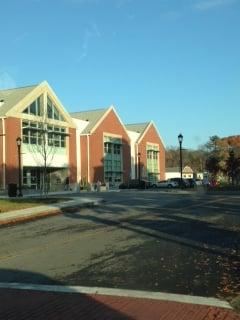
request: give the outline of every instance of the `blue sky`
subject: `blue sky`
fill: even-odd
[[[166,146],[178,146],[177,137],[180,132],[184,135],[184,148],[196,148],[207,141],[209,136],[217,134],[221,137],[240,133],[240,0],[20,0],[7,0],[0,3],[0,88],[30,85],[47,80],[65,107],[72,112],[114,105],[124,123],[144,122],[152,119],[158,128]]]

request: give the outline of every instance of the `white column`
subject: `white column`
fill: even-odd
[[[87,163],[88,177],[87,176],[88,180],[88,183],[90,183],[90,157],[89,142],[89,134],[87,134]]]
[[[5,133],[6,135],[5,128],[5,118],[2,118],[2,143],[3,151],[2,149],[3,161],[3,166],[2,177],[2,181],[3,189],[7,188],[6,187],[6,140]]]

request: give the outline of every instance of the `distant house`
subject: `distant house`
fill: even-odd
[[[197,172],[196,177],[198,179],[203,180],[204,176],[204,173],[202,172]]]
[[[174,178],[178,178],[181,177],[180,168],[178,167],[173,167],[169,168],[166,168],[166,179]],[[193,171],[190,166],[185,166],[182,171],[182,178],[187,179],[193,178]]]
[[[165,174],[166,179],[175,178],[181,177],[180,171],[179,167],[172,167],[170,168],[171,167],[167,168],[166,167]]]
[[[182,173],[182,177],[185,179],[192,179],[193,177],[193,171],[191,167],[189,166],[185,166],[183,169]]]

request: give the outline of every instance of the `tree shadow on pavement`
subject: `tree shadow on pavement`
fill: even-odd
[[[73,212],[68,212],[66,209],[65,213],[63,210],[64,215],[69,218],[78,219],[85,221],[90,221],[100,225],[110,226],[127,230],[154,238],[171,242],[199,250],[199,251],[224,256],[230,258],[240,258],[237,252],[240,241],[240,236],[238,232],[231,231],[218,228],[209,223],[174,215],[161,214],[157,217],[149,220],[147,215],[141,219],[135,218],[125,218],[117,220],[109,218],[105,218],[94,215],[86,215],[77,214]]]

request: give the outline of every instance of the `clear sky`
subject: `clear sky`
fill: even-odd
[[[0,2],[0,88],[4,88],[29,85],[47,80],[67,110],[71,112],[109,106],[113,104],[124,123],[135,123],[153,120],[158,128],[166,146],[178,146],[177,136],[181,132],[184,136],[183,147],[188,148],[197,148],[199,144],[205,143],[212,134],[222,136],[240,134],[240,0],[16,0],[9,0]]]

